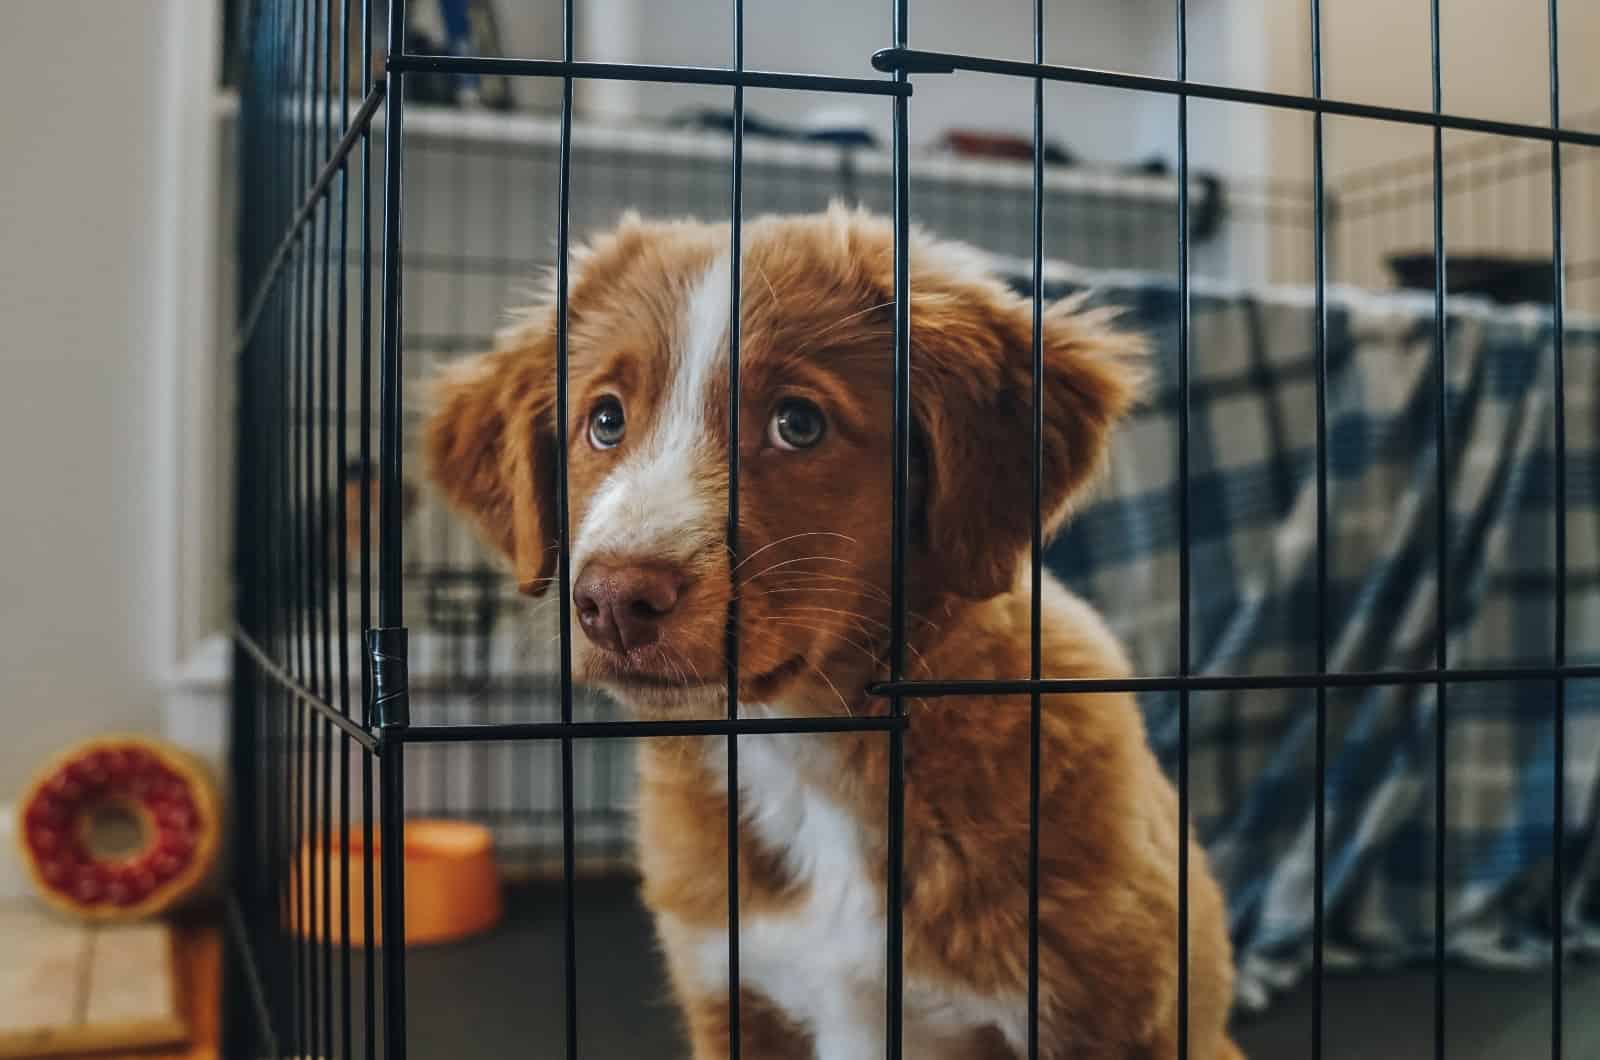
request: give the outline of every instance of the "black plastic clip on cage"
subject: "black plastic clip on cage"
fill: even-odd
[[[1177,69],[1170,79],[1047,63],[1043,0],[1032,3],[1033,59],[1029,63],[911,49],[909,0],[890,0],[889,46],[871,58],[886,79],[749,71],[744,63],[744,2],[732,0],[733,66],[714,68],[578,61],[573,48],[574,0],[563,0],[561,60],[413,54],[406,46],[407,0],[389,0],[386,76],[374,76],[370,0],[258,0],[244,27],[248,51],[242,95],[242,313],[236,346],[240,390],[236,548],[237,602],[232,766],[237,829],[227,1030],[229,1055],[406,1057],[406,947],[377,942],[404,938],[404,749],[415,743],[555,739],[561,746],[566,1056],[578,1055],[572,741],[691,734],[726,736],[730,777],[738,774],[738,734],[879,730],[889,745],[885,1053],[903,1056],[901,922],[905,736],[910,698],[1013,693],[1031,697],[1028,1056],[1049,1048],[1038,1040],[1038,728],[1042,695],[1079,691],[1175,691],[1180,705],[1179,797],[1188,822],[1188,696],[1205,689],[1312,688],[1317,691],[1315,904],[1312,1057],[1323,1050],[1326,693],[1329,688],[1403,684],[1435,687],[1438,769],[1443,770],[1449,686],[1464,681],[1547,680],[1556,690],[1554,834],[1564,832],[1565,682],[1596,673],[1566,664],[1562,147],[1600,145],[1600,136],[1561,125],[1558,0],[1549,0],[1550,124],[1521,124],[1449,114],[1442,103],[1439,0],[1430,1],[1432,109],[1415,110],[1328,99],[1323,92],[1320,0],[1311,0],[1311,95],[1249,90],[1188,80],[1187,2],[1176,0]],[[739,306],[744,90],[763,87],[889,97],[892,105],[895,257],[891,653],[888,679],[872,689],[890,704],[882,717],[757,720],[739,715],[735,664],[730,665],[728,716],[695,722],[575,721],[569,614],[561,608],[560,720],[548,723],[413,725],[408,710],[406,630],[401,610],[403,129],[406,77],[427,74],[557,78],[562,85],[557,228],[557,414],[564,435],[573,81],[611,79],[722,86],[733,89],[731,296]],[[1044,83],[1067,82],[1172,96],[1177,100],[1180,438],[1180,662],[1176,676],[1126,679],[1044,679],[1040,667],[1040,482]],[[909,292],[909,112],[913,78],[962,72],[1026,79],[1033,84],[1033,587],[1030,677],[1019,681],[907,680],[904,669],[912,349]],[[1314,122],[1318,653],[1315,674],[1239,677],[1193,674],[1190,644],[1188,104],[1194,98],[1307,112]],[[1340,674],[1327,671],[1327,225],[1324,119],[1334,115],[1431,128],[1434,158],[1435,354],[1438,394],[1438,614],[1434,666],[1424,670]],[[1550,145],[1553,201],[1557,516],[1556,662],[1547,668],[1452,670],[1446,650],[1447,578],[1445,320],[1442,140],[1445,129],[1485,132]],[[1551,1056],[1562,1056],[1563,844],[1555,843]],[[1435,872],[1434,1055],[1444,1056],[1446,1001],[1443,871]],[[354,518],[335,476],[356,454],[363,470],[355,577],[338,532]],[[729,888],[730,1056],[740,1054],[737,888]],[[558,583],[564,599],[571,580],[565,454],[558,446]],[[738,437],[730,439],[728,543],[738,550]],[[1180,844],[1177,951],[1187,953],[1187,844]],[[375,190],[371,139],[380,106],[385,114],[384,184]],[[1179,959],[1178,1046],[1187,1055],[1187,960]],[[362,851],[360,884],[332,868],[334,848]],[[729,805],[729,875],[737,878],[738,798]],[[730,313],[732,397],[736,409],[740,317]],[[345,260],[360,262],[354,305],[342,271]],[[355,455],[343,426],[352,403],[359,418]],[[729,615],[727,654],[738,659],[737,615]],[[353,1006],[357,955],[363,973],[361,1014]],[[381,246],[373,253],[374,205],[381,206]],[[381,340],[374,374],[374,315]],[[368,546],[377,527],[377,571]],[[1443,827],[1433,854],[1442,869]]]

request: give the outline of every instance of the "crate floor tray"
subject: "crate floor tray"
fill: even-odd
[[[0,1058],[90,1056],[103,1053],[181,1044],[189,1034],[179,1003],[172,931],[166,924],[92,925],[70,922],[27,902],[0,902]]]

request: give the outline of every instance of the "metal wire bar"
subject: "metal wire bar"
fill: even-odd
[[[1036,681],[1042,678],[1043,499],[1044,379],[1044,337],[1043,332],[1044,120],[1043,79],[1033,79],[1033,169],[1031,391],[1032,415],[1031,433],[1030,624],[1030,678]],[[1027,1053],[1029,1060],[1039,1057],[1039,928],[1041,755],[1042,697],[1036,689],[1030,695],[1028,816],[1029,820],[1027,923]],[[1033,0],[1033,57],[1035,63],[1044,63],[1044,0]]]
[[[1315,311],[1314,333],[1316,428],[1316,671],[1324,674],[1328,669],[1329,551],[1328,442],[1327,402],[1328,392],[1327,219],[1325,116],[1321,111],[1313,113],[1313,255]],[[1319,684],[1315,690],[1316,725],[1314,771],[1314,842],[1311,1060],[1321,1060],[1324,1044],[1326,836],[1327,686]],[[1312,88],[1314,98],[1321,99],[1323,94],[1322,15],[1321,0],[1310,0]]]
[[[315,560],[321,631],[321,690],[324,699],[332,704],[336,696],[333,656],[332,511],[335,502],[331,470],[332,306],[330,283],[332,260],[332,186],[320,203],[319,257],[316,285],[318,296],[317,402],[311,412],[316,415],[318,477],[316,503],[317,545]],[[312,746],[313,764],[321,767],[312,780],[320,815],[320,835],[312,840],[320,845],[320,859],[310,859],[310,867],[320,863],[320,879],[312,879],[313,890],[320,884],[321,898],[312,908],[321,913],[319,926],[314,915],[306,924],[314,935],[320,927],[317,957],[321,984],[315,1012],[318,1017],[315,1039],[319,1056],[332,1056],[334,1032],[334,1003],[332,923],[332,727],[325,724],[317,726]],[[320,96],[319,151],[324,158],[331,154],[333,119],[333,33],[332,0],[319,0],[320,66],[316,95]]]
[[[602,738],[619,739],[682,736],[766,735],[875,732],[891,733],[905,729],[907,719],[891,715],[885,716],[753,718],[646,721],[527,722],[409,726],[404,738],[407,743],[472,742],[486,740],[536,740]]]
[[[267,997],[267,988],[260,975],[261,958],[257,957],[245,916],[235,895],[230,895],[225,900],[226,913],[230,940],[238,950],[240,959],[229,966],[236,969],[245,981],[247,994],[267,1056],[276,1058],[283,1054],[273,1027],[272,1009]]]
[[[296,591],[294,614],[298,631],[293,642],[300,680],[317,691],[315,639],[317,618],[314,607],[313,510],[311,411],[312,350],[315,309],[313,288],[315,206],[297,245],[296,295],[299,301],[290,354],[295,380],[289,399],[293,406],[291,429],[294,435],[293,500],[291,511],[291,570]],[[299,984],[295,1018],[295,1047],[302,1054],[314,1048],[315,963],[307,925],[314,905],[310,862],[300,860],[309,836],[308,819],[314,812],[306,745],[312,726],[303,702],[292,709],[292,756],[293,814],[289,858],[295,894],[294,945]],[[315,174],[312,84],[315,66],[314,0],[301,0],[300,80],[296,105],[296,177],[302,181],[300,196],[305,198]]]
[[[894,274],[891,513],[889,668],[891,682],[903,679],[906,647],[905,612],[905,568],[909,545],[909,506],[911,426],[911,299],[909,253],[909,81],[905,70],[893,71],[894,84],[892,147]],[[904,722],[908,721],[904,698],[890,695],[890,719],[903,723],[889,729],[886,858],[885,1050],[888,1060],[900,1060],[903,1049],[903,944]],[[908,46],[908,0],[890,0],[893,42],[898,49]]]
[[[1191,330],[1189,216],[1189,95],[1177,96],[1177,155],[1178,207],[1177,243],[1179,302],[1178,353],[1178,472],[1180,489],[1178,519],[1179,553],[1179,669],[1181,676],[1191,673],[1192,607],[1192,584],[1190,563],[1192,548],[1190,445],[1191,397]],[[1178,688],[1178,970],[1177,1048],[1179,1060],[1187,1060],[1189,1037],[1189,966],[1190,688]],[[1177,81],[1188,82],[1187,0],[1177,0],[1176,17]]]
[[[569,337],[568,326],[573,78],[565,75],[562,82],[559,149],[556,279],[556,408],[557,499],[556,532],[558,559],[556,608],[559,616],[560,681],[560,718],[565,726],[573,723],[572,637],[570,600],[571,582],[570,498],[568,456]],[[561,738],[561,790],[562,822],[565,1051],[569,1060],[578,1056],[575,843],[572,738],[569,733]],[[574,0],[562,0],[562,57],[567,64],[574,60]]]
[[[389,0],[389,75],[394,81],[394,93],[387,96],[385,135],[385,203],[383,281],[383,343],[380,367],[379,546],[379,580],[378,625],[395,629],[403,624],[402,543],[402,382],[402,282],[401,251],[403,150],[403,71],[393,65],[403,54],[408,0]]]
[[[783,89],[848,94],[897,96],[911,94],[910,84],[876,79],[684,66],[590,62],[499,58],[426,55],[407,55],[391,61],[390,69],[414,72],[520,77],[558,77],[566,79],[589,79]]]
[[[1191,98],[1197,98],[1368,119],[1386,122],[1488,133],[1531,140],[1552,141],[1600,147],[1600,132],[1555,128],[1432,111],[1417,110],[1305,96],[1070,66],[1047,65],[897,47],[881,50],[873,55],[873,64],[878,70],[920,74],[946,74],[962,71],[1051,80]]]
[[[1431,154],[1377,163],[1348,171],[1340,177],[1341,188],[1348,193],[1361,191],[1371,185],[1391,183],[1395,180],[1410,177],[1427,180],[1431,174]],[[1444,160],[1447,168],[1459,167],[1505,151],[1505,146],[1491,141],[1446,148]],[[1600,119],[1600,110],[1591,109],[1576,114],[1577,125],[1589,125]],[[1552,127],[1561,128],[1560,122],[1552,122]]]
[[[1446,671],[1448,655],[1449,596],[1447,590],[1449,567],[1448,421],[1447,329],[1446,310],[1447,289],[1443,151],[1443,125],[1432,124],[1434,193],[1433,200],[1434,277],[1434,351],[1436,386],[1436,573],[1435,669]],[[1433,913],[1434,1053],[1436,1060],[1444,1060],[1446,1052],[1445,897],[1445,830],[1447,823],[1447,684],[1441,680],[1435,683],[1436,708],[1435,731],[1434,908]],[[1430,50],[1432,109],[1435,116],[1443,114],[1440,0],[1430,0]]]
[[[233,676],[229,722],[229,781],[239,840],[235,853],[236,887],[229,897],[229,951],[225,966],[225,1003],[222,1014],[223,1047],[229,1055],[259,1054],[264,1045],[271,1056],[279,1052],[273,1018],[262,976],[267,954],[260,954],[241,910],[241,904],[253,914],[270,900],[263,881],[277,877],[270,845],[271,811],[259,780],[270,744],[264,737],[268,714],[262,710],[263,689],[241,647],[232,645]],[[242,620],[257,628],[270,627],[272,602],[269,558],[256,539],[265,521],[263,482],[272,432],[267,414],[268,359],[241,351],[234,361],[241,391],[236,453],[233,569],[238,585],[237,610]],[[251,12],[251,39],[259,59],[250,74],[259,87],[271,76],[276,37],[271,32],[268,10],[259,8]],[[269,129],[253,124],[244,130],[239,154],[253,174]],[[259,257],[261,240],[248,226],[240,234],[240,258],[247,266]]]
[[[405,52],[405,31],[408,23],[407,0],[389,0],[387,53],[394,92],[386,97],[382,344],[379,369],[378,626],[387,631],[403,630],[402,540],[402,276],[401,272],[404,73],[392,65]],[[382,892],[384,1060],[405,1060],[407,1044],[404,902],[404,730],[410,719],[404,714],[405,701],[374,681],[374,724],[379,727],[380,872]]]
[[[255,639],[254,635],[235,622],[232,627],[232,635],[260,668],[282,687],[284,691],[315,711],[344,733],[369,750],[376,750],[377,740],[374,734],[352,720],[343,716],[339,709],[291,674],[272,658],[271,654]]]
[[[1559,668],[1567,662],[1566,422],[1565,417],[1565,257],[1562,143],[1551,143],[1551,193],[1553,353],[1552,373],[1555,446],[1554,490],[1556,499],[1555,539],[1554,662]],[[1554,702],[1552,828],[1552,905],[1551,1058],[1561,1060],[1564,1047],[1564,1024],[1566,896],[1566,681],[1558,677],[1553,683]],[[1560,0],[1548,0],[1549,104],[1552,127],[1560,127],[1562,116],[1562,93],[1560,63]]]
[[[372,449],[372,214],[373,167],[370,123],[361,125],[361,166],[359,376],[361,392],[359,404],[360,499],[359,623],[362,631],[372,626]],[[376,895],[374,755],[368,752],[361,757],[362,858],[363,892],[364,1043],[367,1060],[375,1060],[379,1036],[377,1011],[376,908],[371,896]],[[360,0],[364,96],[371,101],[374,91],[382,92],[384,82],[375,82],[372,59],[372,10],[377,0]],[[362,726],[371,729],[375,720],[375,688],[370,665],[362,665]]]
[[[1305,689],[1318,687],[1345,688],[1522,681],[1600,679],[1600,664],[1570,664],[1562,666],[1396,670],[1256,675],[1221,675],[1199,674],[1158,677],[1097,678],[1045,678],[1036,682],[1029,680],[908,680],[881,682],[869,686],[868,693],[879,696],[932,697],[986,695],[1022,695],[1037,690],[1045,694],[1128,692],[1269,690]]]
[[[236,357],[241,354],[253,334],[269,295],[273,283],[306,224],[312,219],[319,203],[345,164],[349,154],[359,141],[363,143],[376,109],[384,101],[385,83],[380,81],[369,89],[360,107],[348,123],[344,133],[313,182],[271,256],[260,271],[256,292],[250,300],[234,337],[234,353]]]
[[[279,353],[272,379],[275,410],[281,422],[273,475],[277,496],[273,591],[275,608],[273,627],[280,642],[286,670],[294,664],[288,647],[295,631],[293,579],[290,575],[291,508],[293,455],[292,398],[293,339],[297,307],[299,255],[281,274],[274,346]],[[294,1000],[298,995],[299,969],[292,946],[275,933],[276,987],[285,1007],[277,1033],[299,1049],[294,1022]],[[274,834],[275,861],[280,881],[292,859],[292,810],[295,796],[289,784],[282,784],[275,799]],[[287,179],[276,180],[278,206],[290,204],[298,168],[294,161],[297,145],[286,133],[286,114],[282,108],[270,113],[274,124],[273,156],[289,163]],[[292,84],[292,50],[296,32],[298,5],[282,4],[276,98],[281,98],[286,84]],[[290,743],[292,732],[292,710],[272,710],[276,723],[268,740],[277,746],[270,763],[274,773],[292,778]],[[278,923],[288,923],[294,912],[293,888],[283,881],[275,904]],[[281,703],[287,703],[291,690],[280,681],[276,689]]]
[[[738,84],[733,87],[733,118],[730,203],[730,274],[727,521],[726,542],[729,561],[736,568],[739,561],[739,501],[741,393],[740,388],[741,258],[745,108],[744,85]],[[727,800],[727,876],[728,1046],[730,1060],[739,1060],[741,1049],[739,810],[740,797],[738,735],[733,732],[726,737]],[[739,596],[736,585],[729,595],[725,648],[727,661],[727,719],[736,722],[739,716]],[[744,0],[732,0],[734,71],[744,72]]]
[[[338,196],[339,211],[337,327],[338,370],[335,414],[339,427],[335,460],[342,480],[348,472],[348,377],[349,287],[345,270],[349,252],[349,156],[340,165]],[[340,529],[336,577],[338,635],[340,639],[338,708],[342,718],[351,718],[351,698],[348,596],[349,583],[347,534],[348,520],[348,490],[343,480],[337,493],[337,523]],[[346,855],[340,877],[339,912],[340,997],[340,1028],[339,1055],[348,1059],[354,1055],[353,977],[351,942],[351,874]],[[351,821],[350,737],[342,732],[337,742],[339,754],[339,850],[348,852]],[[342,0],[340,11],[340,123],[347,131],[350,124],[350,63],[351,0]],[[331,864],[334,844],[325,838],[324,861]],[[325,922],[325,937],[332,939],[331,924]]]

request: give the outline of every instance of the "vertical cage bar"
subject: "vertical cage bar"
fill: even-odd
[[[277,339],[276,397],[282,426],[276,470],[279,498],[276,541],[279,651],[286,669],[297,674],[298,582],[293,576],[295,526],[292,514],[297,453],[293,398],[299,302],[299,244],[296,240],[288,249],[280,287],[282,292]],[[278,122],[280,207],[283,218],[291,216],[299,183],[298,140],[290,94],[297,88],[295,47],[298,43],[300,2],[284,4],[279,92],[269,105]],[[277,694],[279,772],[288,781],[280,786],[277,835],[279,868],[287,868],[293,848],[293,813],[295,793],[292,744],[294,711],[279,687]],[[292,937],[280,929],[274,936],[281,959],[279,988],[282,1037],[287,1045],[299,1048],[296,1025],[301,967]],[[296,914],[296,889],[286,880],[281,888],[282,924]]]
[[[1565,366],[1565,255],[1562,145],[1558,139],[1551,139],[1551,158],[1553,363],[1552,372],[1555,449],[1554,489],[1556,501],[1555,543],[1554,662],[1559,669],[1567,663],[1567,584]],[[1566,681],[1558,676],[1554,682],[1552,845],[1552,889],[1551,1060],[1561,1060],[1564,1050],[1564,977],[1566,909]],[[1548,0],[1549,100],[1551,127],[1559,130],[1562,118],[1561,93],[1559,0]]]
[[[310,412],[311,349],[314,319],[312,264],[314,257],[314,226],[307,224],[298,230],[296,287],[299,300],[293,335],[294,388],[289,398],[295,410],[292,425],[294,444],[291,574],[296,590],[294,652],[299,665],[296,677],[303,683],[314,680],[315,653],[311,646],[315,637],[315,617],[313,605],[311,519],[312,510]],[[305,750],[310,727],[306,707],[298,697],[284,697],[294,720],[292,738],[294,802],[289,860],[295,881],[295,948],[299,979],[297,995],[295,1047],[300,1052],[311,1048],[315,967],[305,929],[312,906],[311,874],[302,854],[307,838],[306,822],[310,808],[309,776]],[[315,165],[312,148],[313,0],[301,0],[301,36],[298,42],[300,75],[295,104],[297,163],[295,205],[303,201],[314,179]]]
[[[339,537],[337,577],[337,617],[340,646],[339,709],[348,718],[352,712],[349,651],[348,438],[349,313],[348,298],[349,209],[350,165],[348,156],[340,165],[338,192],[339,209],[337,342],[338,368],[335,417],[338,431],[336,458],[339,480],[337,497]],[[351,739],[342,733],[337,742],[339,754],[339,849],[341,860],[339,907],[340,1023],[340,1057],[352,1058],[354,1045],[353,1002],[353,967],[351,947],[351,884],[348,854],[351,823],[350,772]],[[350,60],[351,0],[342,0],[340,11],[340,126],[347,129],[350,121]],[[332,859],[332,846],[325,851],[325,859]]]
[[[269,516],[273,528],[267,535],[272,570],[270,631],[279,658],[288,658],[284,552],[288,537],[288,490],[285,472],[290,432],[287,400],[287,329],[291,269],[285,264],[275,282],[271,359],[263,369],[269,388],[271,413],[278,418],[280,429],[272,445],[269,490],[276,494],[276,512]],[[277,215],[287,215],[284,203],[293,181],[283,179],[283,162],[290,157],[281,102],[285,97],[293,10],[287,3],[279,3],[276,10],[271,83],[263,105],[271,138],[272,179],[269,183],[269,222]],[[292,968],[280,928],[267,928],[272,967],[268,974],[275,1034],[284,1041],[290,1030],[284,1011],[292,989]],[[286,784],[269,794],[268,840],[275,881],[283,881],[287,796]],[[268,767],[276,776],[287,775],[280,758],[287,733],[287,715],[273,698],[266,703]],[[288,888],[279,884],[263,912],[263,922],[282,924],[291,909]],[[277,693],[276,685],[266,686]]]
[[[379,565],[379,625],[392,628],[403,625],[402,538],[402,390],[403,340],[401,235],[402,217],[403,124],[405,74],[393,68],[393,58],[403,53],[408,0],[389,0],[388,53],[389,90],[386,96],[385,161],[385,192],[383,344],[380,368],[380,459],[378,501]]]
[[[270,1040],[271,1028],[260,1024],[249,1002],[250,952],[260,953],[259,938],[254,932],[263,876],[270,871],[262,863],[264,832],[257,781],[263,775],[259,673],[237,638],[231,650],[231,708],[228,719],[228,791],[235,817],[234,878],[232,896],[236,903],[238,935],[230,938],[224,965],[222,1047],[229,1056],[258,1051]],[[234,511],[232,568],[238,589],[235,609],[241,626],[260,639],[264,635],[262,608],[267,583],[259,508],[263,483],[262,406],[266,398],[262,377],[261,339],[254,333],[238,351],[234,366],[239,395],[234,457]],[[257,156],[263,131],[251,115],[262,90],[262,69],[270,42],[263,31],[268,11],[260,5],[251,11],[239,38],[246,51],[241,79],[241,124],[236,156],[243,164],[248,199],[256,195]],[[238,233],[241,269],[236,291],[243,296],[259,272],[261,233],[254,217],[243,216]],[[258,1010],[270,1015],[270,1003]]]
[[[277,502],[270,541],[273,566],[273,608],[272,631],[278,655],[288,666],[291,655],[291,598],[287,549],[291,537],[289,467],[293,432],[289,389],[294,267],[286,260],[275,283],[276,288],[270,381],[274,414],[280,419],[271,474]],[[272,902],[277,923],[271,931],[273,1010],[276,1035],[287,1044],[293,1033],[292,1006],[297,986],[296,965],[282,926],[293,912],[292,889],[284,884],[289,838],[290,784],[284,783],[272,795],[271,838],[275,880],[280,881]],[[286,2],[279,4],[273,89],[265,104],[273,135],[273,213],[286,218],[290,213],[288,201],[295,185],[294,147],[285,100],[292,85],[290,51],[294,37],[295,7]],[[281,687],[273,683],[268,742],[271,748],[270,769],[278,776],[289,777],[288,746],[290,711],[284,708]]]
[[[361,487],[359,501],[360,552],[359,557],[359,628],[364,631],[372,626],[372,518],[371,501],[372,467],[371,439],[372,423],[372,198],[373,174],[370,124],[362,133],[359,295],[359,450]],[[374,843],[374,755],[364,749],[361,758],[361,798],[363,898],[363,1040],[366,1060],[376,1060],[378,1039],[376,931]],[[374,75],[372,57],[372,10],[377,0],[361,0],[362,80],[364,96],[372,91]],[[370,729],[375,723],[374,690],[370,665],[362,665],[362,725]]]
[[[1044,95],[1042,78],[1033,78],[1032,226],[1031,447],[1030,628],[1030,679],[1039,680],[1042,675],[1042,585],[1043,535],[1042,530],[1044,399],[1043,271],[1044,185]],[[1027,918],[1027,1057],[1032,1060],[1039,1056],[1039,930],[1040,816],[1042,696],[1036,689],[1030,695],[1028,818],[1029,822]],[[1044,0],[1033,0],[1033,62],[1044,64]]]
[[[741,408],[740,391],[741,278],[744,139],[744,85],[733,87],[733,120],[731,168],[729,369],[727,523],[726,542],[731,570],[737,570],[739,551],[739,493]],[[741,1055],[741,1035],[739,839],[740,799],[738,735],[731,732],[727,738],[727,840],[728,907],[727,911],[729,1020],[729,1060],[738,1060]],[[739,595],[735,584],[730,592],[726,639],[727,671],[727,718],[737,720],[739,713]],[[735,70],[744,71],[744,0],[733,0],[733,53]]]
[[[321,475],[323,442],[319,409],[324,390],[326,304],[323,265],[326,245],[323,202],[318,196],[305,226],[307,253],[307,306],[302,421],[305,440],[305,493],[302,511],[305,547],[306,606],[308,625],[306,644],[311,669],[308,687],[320,697],[325,697],[327,675],[323,663],[327,632],[324,592],[325,495]],[[318,841],[323,799],[318,750],[324,726],[319,716],[302,702],[304,774],[306,806],[303,840],[296,853],[302,860],[307,906],[305,918],[298,925],[306,952],[309,977],[307,1047],[319,1056],[325,1048],[322,1036],[325,997],[328,992],[321,943],[317,937],[319,872],[314,852]],[[325,0],[310,0],[308,14],[312,25],[306,59],[310,79],[303,93],[306,109],[306,162],[307,194],[311,194],[323,158],[324,116],[320,105],[324,92],[323,64]]]
[[[893,376],[893,442],[891,492],[890,680],[903,677],[905,650],[905,565],[909,542],[909,515],[908,498],[911,433],[910,408],[911,364],[910,330],[911,296],[909,262],[909,165],[908,98],[901,94],[893,100],[894,371]],[[904,757],[904,730],[896,727],[888,732],[888,816],[886,883],[885,1047],[888,1060],[898,1060],[902,1057]],[[890,0],[894,46],[901,48],[908,46],[908,0]],[[898,693],[890,698],[890,710],[896,717],[906,717],[905,698]],[[903,67],[892,75],[897,83],[908,79]]]
[[[1436,422],[1436,599],[1435,667],[1442,672],[1447,666],[1449,538],[1448,464],[1448,393],[1446,335],[1447,282],[1445,233],[1443,127],[1436,123],[1432,128],[1434,272],[1434,354],[1437,391]],[[1445,829],[1447,822],[1447,684],[1442,678],[1436,682],[1434,849],[1434,968],[1434,1054],[1437,1060],[1444,1060],[1446,1050]],[[1431,100],[1434,115],[1443,113],[1440,0],[1430,0]]]
[[[319,605],[322,610],[322,695],[325,702],[337,703],[333,649],[333,638],[343,632],[334,629],[333,585],[333,517],[335,502],[331,467],[333,328],[331,277],[332,273],[332,213],[331,188],[320,196],[319,329],[319,484],[318,493]],[[320,1000],[320,1056],[332,1056],[334,1045],[334,1002],[332,922],[334,907],[332,899],[333,725],[319,717],[316,753],[320,759],[320,811],[319,857],[321,894],[320,953],[322,988]],[[333,131],[333,0],[320,0],[322,31],[321,78],[321,136],[319,166],[331,158],[335,137]]]
[[[559,618],[560,682],[560,716],[563,724],[573,721],[572,634],[569,600],[571,591],[568,459],[568,319],[573,78],[563,77],[560,115],[556,279],[556,408],[557,499],[556,532],[558,559],[556,608]],[[578,1056],[575,849],[575,823],[573,799],[573,745],[570,735],[561,739],[561,789],[564,925],[564,1016],[566,1057],[573,1060]],[[574,0],[562,0],[562,56],[567,63],[574,60]]]
[[[1327,265],[1327,207],[1325,137],[1325,115],[1318,109],[1313,115],[1313,220],[1315,307],[1314,337],[1316,426],[1315,452],[1316,462],[1316,668],[1319,675],[1326,675],[1328,668],[1329,555],[1327,419],[1328,366]],[[1311,1060],[1321,1060],[1324,1044],[1324,1025],[1327,709],[1327,685],[1320,682],[1315,690],[1314,837]],[[1322,19],[1321,0],[1310,0],[1312,84],[1313,98],[1320,100],[1323,94]]]
[[[394,67],[393,58],[404,53],[408,0],[389,0],[387,61],[389,87],[386,95],[382,342],[380,361],[378,531],[379,543],[378,625],[388,631],[403,625],[402,542],[402,274],[401,253],[403,142],[405,75]],[[381,730],[379,782],[380,818],[379,868],[381,873],[384,1052],[385,1060],[406,1060],[407,1042],[404,907],[404,824],[405,716],[390,717],[385,687],[374,681],[374,720]]]
[[[1188,94],[1178,94],[1178,196],[1177,243],[1179,290],[1178,376],[1179,390],[1178,425],[1179,442],[1179,672],[1186,677],[1191,673],[1191,601],[1190,436],[1191,381],[1190,376],[1190,299]],[[1190,812],[1189,771],[1190,735],[1190,691],[1185,687],[1178,689],[1179,726],[1178,767],[1179,825],[1178,862],[1178,997],[1177,1042],[1179,1060],[1187,1060],[1189,1023],[1189,844]],[[1188,66],[1187,0],[1176,0],[1176,53],[1177,79],[1186,83]]]

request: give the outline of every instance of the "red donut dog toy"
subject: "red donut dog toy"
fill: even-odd
[[[88,920],[131,919],[159,914],[195,893],[208,880],[218,852],[219,810],[217,794],[202,768],[184,753],[151,740],[134,737],[111,737],[88,741],[58,756],[35,777],[19,803],[18,837],[23,859],[43,899],[65,912]],[[114,853],[96,849],[95,828],[102,817],[118,818],[133,838]]]

